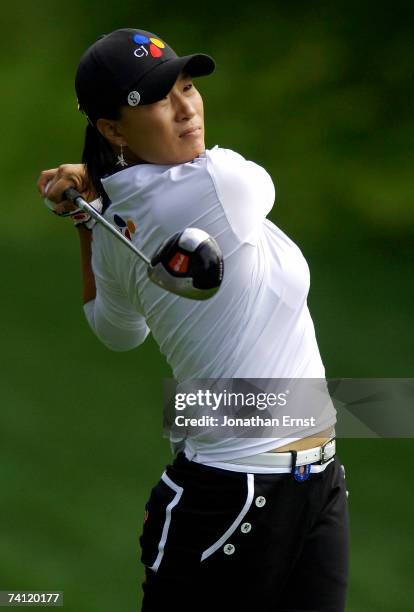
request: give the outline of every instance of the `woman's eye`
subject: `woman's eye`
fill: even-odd
[[[191,83],[189,84],[184,87],[184,91],[186,91],[190,90],[193,86],[193,84]]]

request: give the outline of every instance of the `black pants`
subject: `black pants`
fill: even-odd
[[[146,578],[144,584],[143,612],[227,610],[237,612],[257,610],[265,612],[343,612],[345,608],[348,570],[348,514],[344,472],[337,456],[321,473],[310,474],[307,480],[298,483],[291,474],[248,474],[208,467],[190,462],[181,453],[153,489],[146,507],[146,519],[141,537],[142,561],[146,567]]]

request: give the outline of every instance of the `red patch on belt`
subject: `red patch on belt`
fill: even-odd
[[[168,266],[174,271],[180,273],[186,273],[188,269],[189,259],[187,255],[177,252],[171,259],[168,263]]]

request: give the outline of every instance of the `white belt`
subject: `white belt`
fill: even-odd
[[[295,454],[291,452],[266,452],[234,460],[222,461],[222,463],[240,464],[241,465],[245,464],[257,466],[278,467],[282,467],[289,468],[293,466],[292,460]],[[336,452],[336,443],[335,439],[331,439],[323,445],[309,449],[297,451],[296,460],[296,466],[300,466],[319,462],[323,464],[333,458]]]

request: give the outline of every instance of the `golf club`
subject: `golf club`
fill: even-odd
[[[98,212],[95,208],[85,201],[76,189],[68,188],[63,193],[63,199],[71,201],[81,210],[87,213],[110,232],[137,256],[146,263],[148,276],[150,280],[165,290],[183,297],[196,300],[205,300],[214,296],[221,285],[224,269],[222,252],[216,240],[203,230],[193,227],[189,227],[169,237],[163,242],[150,259],[143,253],[127,238]],[[47,207],[53,210],[53,204],[46,202]],[[63,215],[72,215],[77,211],[72,211]]]

